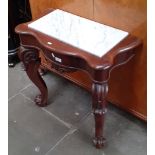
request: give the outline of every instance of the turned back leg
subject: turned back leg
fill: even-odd
[[[93,83],[92,88],[92,96],[93,102],[92,106],[95,120],[95,138],[93,140],[94,143],[97,148],[100,148],[104,146],[105,142],[105,138],[103,136],[104,122],[105,116],[106,110],[107,112],[106,105],[107,105],[106,96],[108,92],[108,84],[106,83],[101,84],[99,83]]]

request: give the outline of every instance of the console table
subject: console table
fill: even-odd
[[[126,63],[135,55],[138,48],[141,48],[142,42],[136,37],[131,35],[127,32],[105,25],[80,17],[64,11],[57,9],[49,12],[43,16],[34,21],[27,23],[21,24],[16,27],[16,33],[18,33],[20,37],[21,47],[20,46],[19,56],[20,60],[24,63],[26,73],[33,83],[37,86],[40,91],[40,95],[36,96],[35,101],[36,104],[41,107],[47,106],[48,98],[47,94],[48,94],[46,85],[38,71],[40,64],[40,52],[51,64],[51,68],[53,68],[59,72],[75,72],[78,70],[82,70],[88,74],[92,80],[92,107],[94,115],[95,121],[95,136],[93,140],[94,143],[97,148],[101,148],[105,143],[105,139],[103,136],[104,118],[106,111],[106,96],[108,92],[108,80],[110,77],[110,72],[116,67],[122,65]]]

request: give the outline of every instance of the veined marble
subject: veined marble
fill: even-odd
[[[128,32],[123,31],[112,27],[95,22],[78,16],[72,14],[58,9],[54,11],[29,24],[28,27],[32,28],[43,33],[53,37],[64,42],[83,50],[99,57],[103,57],[102,56],[116,45],[128,35]]]

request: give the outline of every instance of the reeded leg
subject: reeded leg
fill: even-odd
[[[25,70],[28,76],[33,83],[37,86],[41,93],[41,94],[36,96],[35,101],[35,103],[39,106],[43,107],[47,105],[47,94],[48,94],[46,85],[42,78],[41,77],[38,71],[40,65],[40,61],[39,54],[38,50],[33,48],[26,48],[22,47],[20,48],[19,57],[23,63],[24,64]]]
[[[93,110],[95,121],[95,138],[93,139],[94,145],[95,143],[96,148],[100,148],[104,146],[105,142],[105,138],[103,136],[104,121],[104,117],[107,110],[106,109],[106,104],[107,104],[106,100],[106,96],[108,92],[108,87],[107,83],[99,84],[101,83],[93,83],[92,88],[93,105]]]

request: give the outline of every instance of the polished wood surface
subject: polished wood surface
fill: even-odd
[[[63,42],[59,40],[28,27],[28,25],[31,22],[23,24],[18,25],[16,28],[16,34],[17,32],[20,36],[21,46],[35,47],[40,49],[40,52],[43,52],[44,57],[51,60],[55,62],[54,64],[60,63],[59,66],[66,67],[71,68],[69,69],[76,68],[81,69],[79,70],[87,71],[88,74],[92,76],[89,77],[95,81],[101,82],[104,81],[109,80],[110,76],[108,75],[110,74],[109,70],[112,70],[117,66],[129,61],[131,57],[133,57],[141,47],[141,40],[134,36],[130,34],[105,54],[101,57],[99,57],[83,50],[75,47]],[[62,62],[56,61],[54,57],[60,58],[64,61]],[[49,41],[52,42],[52,46],[47,44]],[[52,56],[51,54],[52,51]]]
[[[146,120],[147,113],[146,104],[146,67],[147,47],[146,42],[147,44],[146,25],[146,12],[147,4],[146,0],[137,0],[133,1],[127,0],[110,0],[112,1],[106,0],[63,0],[59,1],[55,0],[49,0],[45,2],[44,0],[37,0],[37,4],[35,0],[30,0],[31,9],[33,18],[38,17],[45,9],[50,8],[59,8],[73,13],[108,25],[127,31],[136,36],[142,39],[143,43],[143,47],[142,51],[137,54],[135,58],[134,58],[128,63],[114,70],[113,71],[109,83],[110,84],[109,89],[108,100],[114,104],[128,111],[142,119]],[[81,71],[71,73],[64,73],[61,75],[89,90],[91,90],[91,81],[87,74]],[[47,67],[48,66],[45,60],[42,59],[42,65]]]
[[[145,120],[147,115],[146,87],[146,68],[147,48],[146,19],[147,18],[146,7],[147,7],[146,0],[137,0],[133,1],[127,0],[110,0],[112,1],[104,0],[95,0],[95,6],[94,17],[96,21],[109,25],[113,25],[113,26],[129,32],[134,35],[142,39],[143,43],[143,47],[142,51],[137,54],[136,57],[127,64],[113,71],[110,81],[110,89],[108,97],[109,101],[133,113],[139,117]]]
[[[32,11],[32,15],[33,19],[37,18],[42,12],[48,8],[52,8],[55,9],[59,8],[63,10],[68,11],[77,15],[85,17],[91,19],[93,18],[93,0],[45,0],[47,1],[42,0],[38,0],[37,2],[34,0],[30,0],[31,9]]]
[[[21,24],[16,27],[16,33],[18,33],[20,37],[20,45],[21,45],[19,53],[19,57],[25,66],[25,70],[31,81],[37,86],[41,93],[35,98],[35,102],[37,105],[42,107],[47,106],[48,98],[47,93],[48,95],[47,87],[44,81],[39,73],[39,67],[41,63],[40,54],[41,52],[43,58],[48,61],[50,66],[49,70],[53,69],[62,74],[64,72],[76,72],[77,70],[81,70],[87,73],[91,80],[92,84],[92,110],[94,115],[95,123],[95,136],[93,140],[94,144],[96,148],[100,148],[104,146],[106,141],[104,137],[103,137],[105,114],[107,111],[106,107],[107,105],[108,83],[112,70],[127,63],[139,52],[142,47],[142,43],[140,39],[130,34],[121,41],[118,42],[112,49],[108,51],[100,57],[75,47],[53,37],[40,32],[32,28],[28,27],[30,23]],[[52,44],[48,45],[47,42],[52,42]],[[58,57],[60,61],[58,61]]]

